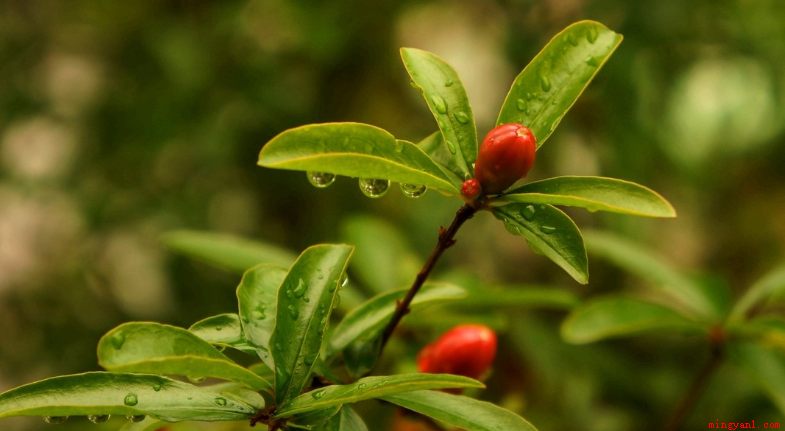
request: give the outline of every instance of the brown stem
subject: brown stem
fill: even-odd
[[[713,374],[717,370],[723,359],[723,351],[722,340],[716,343],[712,343],[711,356],[700,370],[696,377],[662,429],[662,431],[677,431],[687,416],[705,388]]]
[[[396,309],[385,329],[382,335],[379,351],[380,356],[386,344],[403,317],[409,312],[409,307],[412,301],[428,277],[442,253],[455,243],[454,236],[463,223],[473,217],[479,208],[475,205],[468,203],[457,211],[454,219],[448,229],[440,228],[438,241],[430,256],[416,277],[410,289],[404,299],[397,303]]]

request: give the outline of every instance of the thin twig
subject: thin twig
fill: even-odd
[[[386,344],[403,317],[409,312],[409,307],[412,301],[428,277],[442,253],[455,243],[454,236],[463,223],[471,218],[480,209],[468,203],[457,211],[454,219],[448,229],[440,228],[438,241],[430,256],[416,277],[412,285],[404,299],[397,303],[396,309],[385,329],[382,335],[379,351],[380,356]]]

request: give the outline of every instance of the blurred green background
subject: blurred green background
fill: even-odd
[[[3,0],[0,9],[0,391],[48,376],[96,370],[95,346],[102,333],[128,320],[152,320],[183,326],[210,315],[234,311],[238,277],[173,254],[160,244],[161,233],[184,228],[224,232],[268,242],[297,251],[319,242],[346,241],[346,221],[359,215],[376,216],[399,229],[422,263],[435,243],[438,226],[448,224],[459,203],[431,191],[419,200],[407,199],[395,188],[380,200],[365,199],[354,180],[342,178],[325,191],[311,187],[302,173],[261,169],[255,165],[259,149],[274,135],[292,126],[329,121],[360,121],[383,127],[401,139],[419,141],[437,128],[400,62],[398,47],[419,47],[440,55],[456,68],[469,92],[481,137],[490,129],[513,78],[555,33],[576,20],[595,19],[625,36],[625,40],[540,152],[531,179],[562,175],[605,175],[638,182],[659,191],[675,205],[680,217],[671,221],[569,211],[579,226],[615,231],[649,246],[686,273],[717,275],[737,293],[785,257],[785,4],[779,0],[664,0],[645,2],[616,0],[314,1],[301,0],[96,2],[92,1]],[[645,430],[659,428],[707,353],[695,340],[681,337],[647,337],[583,347],[566,346],[557,337],[563,312],[513,310],[499,323],[501,352],[485,398],[521,413],[542,430]],[[458,244],[446,254],[439,268],[461,269],[487,284],[534,284],[559,286],[586,297],[635,285],[637,281],[591,256],[592,283],[580,287],[550,261],[531,252],[488,214],[479,214],[458,234]],[[740,371],[724,366],[690,417],[688,429],[704,429],[712,421],[785,421],[783,417]],[[37,418],[0,420],[0,430],[52,429]],[[57,429],[106,429],[81,420]]]

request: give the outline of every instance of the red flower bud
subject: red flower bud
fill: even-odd
[[[470,199],[476,199],[482,193],[482,189],[479,182],[475,179],[469,179],[463,183],[462,188],[462,195]]]
[[[513,123],[501,125],[493,129],[487,134],[480,147],[475,166],[475,177],[481,185],[484,192],[488,194],[496,194],[505,190],[518,180],[526,176],[534,163],[536,147],[535,137],[529,129],[521,124]]]
[[[483,375],[491,365],[495,356],[497,341],[496,335],[490,328],[480,325],[462,325],[454,328],[443,335],[436,341],[422,349],[417,359],[419,371],[427,373],[445,373],[465,376],[476,379]]]

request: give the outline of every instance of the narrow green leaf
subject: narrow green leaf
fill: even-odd
[[[335,415],[328,421],[318,427],[314,428],[314,431],[368,431],[368,429],[361,417],[348,406],[342,406],[340,413]]]
[[[287,130],[276,136],[263,147],[259,155],[258,165],[270,168],[324,172],[353,177],[387,179],[395,182],[425,185],[430,188],[454,195],[459,192],[458,185],[452,183],[446,173],[417,146],[409,142],[397,140],[386,131],[370,125],[357,123],[327,123],[310,125]]]
[[[268,263],[288,267],[295,260],[296,255],[285,249],[258,241],[254,241],[227,234],[199,231],[185,230],[170,231],[162,236],[163,243],[171,249],[187,256],[192,257],[224,269],[239,272],[243,272],[255,265],[262,263]]]
[[[274,361],[269,352],[269,343],[276,321],[277,293],[287,274],[287,270],[281,267],[269,265],[258,265],[246,271],[236,291],[240,320],[243,332],[250,345],[254,347],[258,355],[270,368],[274,370]]]
[[[343,350],[343,357],[346,369],[353,380],[370,374],[380,355],[381,351],[381,337],[377,337],[372,339],[356,341]]]
[[[278,291],[277,301],[276,322],[270,342],[275,365],[276,381],[276,404],[281,405],[298,395],[307,382],[314,364],[319,356],[325,329],[328,323],[340,282],[353,250],[352,246],[323,244],[308,248],[303,252],[289,271]]]
[[[422,260],[413,253],[402,233],[388,222],[377,217],[365,216],[356,216],[349,219],[342,227],[342,237],[346,242],[355,246],[356,250],[352,258],[351,274],[354,279],[355,273],[358,280],[365,286],[369,287],[375,293],[387,292],[405,285],[413,280],[422,264]]]
[[[512,234],[524,237],[532,250],[547,257],[561,267],[579,283],[584,284],[588,283],[588,261],[581,233],[572,220],[560,210],[550,205],[538,205],[518,203],[513,203],[507,205],[493,208],[493,213],[495,217],[503,222],[508,231]]]
[[[606,211],[640,216],[655,217],[675,217],[676,213],[673,207],[661,196],[652,190],[638,184],[612,178],[565,176],[533,182],[513,190],[498,199],[509,202],[541,203],[582,207],[594,211]]]
[[[185,329],[156,323],[134,322],[121,325],[104,335],[98,343],[98,357],[100,365],[109,371],[150,373],[166,375],[182,375],[201,378],[212,377],[243,383],[256,390],[270,391],[273,387],[264,379],[235,363],[218,351],[211,345]]]
[[[719,318],[721,312],[701,286],[674,270],[659,257],[643,247],[613,234],[596,231],[589,231],[584,233],[587,248],[594,255],[607,260],[657,286],[664,293],[674,300],[673,308],[689,317]]]
[[[457,165],[464,174],[472,175],[472,165],[477,157],[477,136],[474,118],[464,87],[458,75],[453,68],[442,59],[429,52],[412,48],[402,48],[400,51],[403,62],[414,84],[421,89],[421,93],[435,118],[444,140]]]
[[[203,340],[211,344],[222,348],[229,347],[242,351],[246,353],[255,354],[256,352],[255,348],[249,344],[243,335],[240,320],[238,315],[233,313],[227,313],[206,318],[193,324],[188,330]]]
[[[733,349],[734,357],[736,360],[745,370],[761,387],[781,413],[785,414],[785,373],[785,356],[775,351],[750,343],[737,343]]]
[[[380,376],[366,377],[348,385],[332,385],[303,394],[280,406],[274,416],[278,418],[288,417],[298,413],[322,409],[332,406],[346,404],[375,398],[379,398],[398,393],[426,389],[463,388],[484,388],[483,384],[473,379],[465,377],[446,374],[435,374],[417,373],[415,374],[402,374],[391,376]]]
[[[170,422],[189,420],[216,421],[245,420],[255,413],[255,409],[234,399],[229,399],[216,392],[156,375],[95,372],[89,373],[56,377],[25,385],[0,394],[0,417],[25,416],[143,415],[147,415]]]
[[[731,312],[731,320],[740,320],[756,305],[765,299],[785,292],[785,265],[781,265],[771,271],[754,283],[738,301]]]
[[[665,306],[628,297],[614,296],[596,299],[574,310],[563,323],[561,329],[562,337],[567,341],[574,344],[584,344],[612,337],[629,336],[647,332],[705,332],[708,327],[687,319],[672,309]]]
[[[409,289],[405,288],[379,295],[369,300],[345,316],[332,333],[327,347],[325,357],[330,358],[356,341],[367,341],[379,336],[394,312],[398,301],[404,298]],[[425,285],[411,303],[412,312],[424,306],[462,298],[466,296],[466,291],[456,286],[445,284],[430,284]]]
[[[523,418],[505,409],[490,403],[463,396],[434,391],[428,391],[424,390],[385,396],[384,400],[448,424],[470,431],[536,431],[536,428]]]
[[[289,423],[298,425],[299,426],[317,426],[323,424],[335,416],[340,412],[342,405],[336,405],[323,409],[311,411],[293,416],[289,422]]]
[[[727,326],[731,334],[740,338],[752,338],[761,346],[777,348],[785,354],[785,316],[761,316],[750,320],[736,323],[732,323]]]
[[[139,422],[128,421],[121,427],[119,431],[156,431],[165,426],[168,423],[151,417],[148,417],[143,420]]]
[[[545,142],[602,66],[622,41],[622,36],[593,21],[582,21],[571,25],[555,36],[516,78],[499,114],[497,124],[518,123],[528,126],[536,137],[538,148]]]

